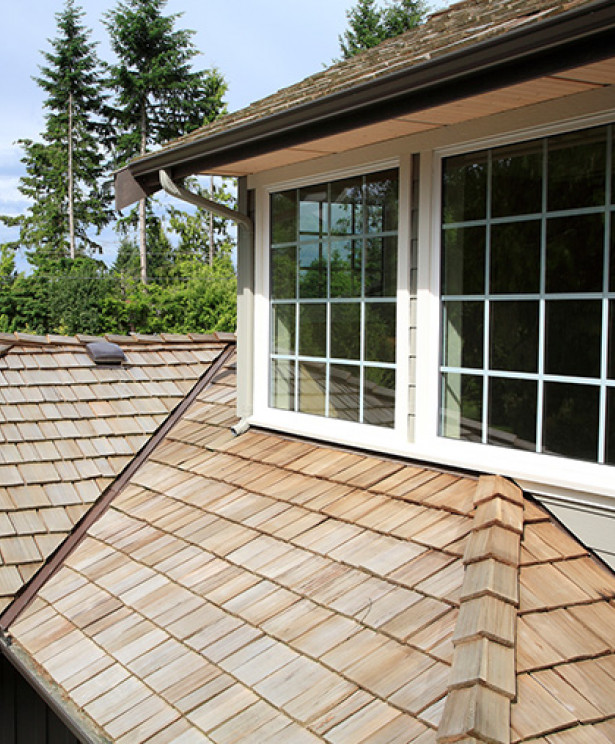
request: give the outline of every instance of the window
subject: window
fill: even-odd
[[[439,434],[449,437],[615,465],[615,258],[613,180],[613,126],[555,136],[495,149],[444,158],[442,175],[442,221],[441,278],[442,323]]]
[[[397,171],[392,170],[271,194],[271,221],[270,288],[271,312],[269,405],[274,408],[393,428],[395,404],[398,182]]]

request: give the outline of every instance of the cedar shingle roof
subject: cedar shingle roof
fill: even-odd
[[[374,48],[331,66],[240,110],[221,117],[209,124],[169,143],[170,147],[210,137],[220,132],[234,129],[264,118],[361,85],[393,73],[497,37],[587,4],[588,0],[465,0],[431,15],[425,23],[395,38],[386,40]]]
[[[227,428],[235,421],[234,367],[231,362],[199,396],[34,600],[9,629],[13,652],[28,657],[40,676],[82,710],[102,735],[118,742],[311,742],[352,743],[488,741],[560,744],[570,741],[611,742],[615,717],[615,577],[513,484],[494,476],[477,479],[256,430],[234,439]]]
[[[0,357],[0,587],[0,609],[4,608],[12,597],[62,541],[101,493],[121,471],[219,354],[224,344],[215,337],[197,336],[129,337],[109,336],[108,340],[120,344],[128,359],[122,367],[96,366],[85,351],[86,338],[2,334],[3,353]]]

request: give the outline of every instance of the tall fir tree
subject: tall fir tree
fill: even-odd
[[[46,111],[42,141],[20,140],[24,153],[23,161],[26,171],[20,182],[20,192],[33,202],[21,220],[20,244],[29,250],[30,262],[37,266],[50,266],[55,260],[101,249],[92,236],[98,234],[110,218],[110,195],[103,190],[102,181],[105,168],[105,143],[108,137],[108,127],[105,122],[105,96],[103,89],[101,66],[88,30],[81,22],[84,12],[71,0],[66,0],[64,9],[56,15],[58,36],[50,41],[51,51],[43,53],[46,64],[40,67],[41,75],[34,79],[47,95],[44,104]]]
[[[175,29],[175,23],[181,14],[163,15],[167,0],[124,0],[105,16],[105,24],[109,32],[112,48],[118,62],[110,67],[110,83],[116,94],[114,117],[116,129],[116,165],[121,166],[132,157],[145,154],[149,146],[159,144],[193,130],[217,117],[224,109],[223,96],[226,90],[225,82],[217,69],[193,71],[192,64],[197,52],[191,40],[194,31]],[[141,281],[147,283],[147,217],[146,200],[142,198],[138,210],[139,242],[141,273]]]
[[[397,36],[421,23],[426,11],[426,6],[424,0],[391,0],[382,8],[378,6],[376,0],[358,0],[356,4],[347,11],[348,27],[343,34],[339,36],[339,41],[343,59],[347,59],[365,50],[376,46],[386,39]]]

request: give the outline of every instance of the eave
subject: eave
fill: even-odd
[[[556,98],[615,83],[615,63],[613,52],[615,25],[615,5],[609,0],[600,0],[582,7],[561,13],[494,37],[323,97],[211,133],[207,130],[173,142],[156,152],[137,159],[115,175],[116,207],[122,208],[160,189],[158,171],[165,168],[175,180],[199,173],[246,175],[293,162],[298,162],[349,149],[545,100]],[[511,91],[514,102],[498,99],[499,92]]]

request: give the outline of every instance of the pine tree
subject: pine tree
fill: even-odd
[[[378,7],[375,0],[359,0],[354,7],[347,11],[348,27],[343,35],[338,36],[343,59],[347,59],[365,50],[376,46],[385,39],[394,37],[416,26],[421,22],[426,10],[424,0],[392,0],[382,9]]]
[[[21,221],[20,244],[30,249],[30,259],[36,266],[68,256],[74,259],[76,255],[100,248],[91,236],[92,228],[98,233],[110,218],[110,195],[104,193],[101,186],[105,165],[103,147],[108,130],[103,120],[105,105],[100,65],[88,30],[80,23],[84,12],[71,0],[66,0],[63,11],[56,14],[58,37],[50,41],[52,51],[42,53],[47,64],[40,68],[41,75],[34,79],[47,95],[44,105],[47,111],[42,141],[21,140],[26,175],[20,181],[20,192],[33,202]]]
[[[396,0],[386,7],[383,14],[383,25],[385,32],[385,38],[392,38],[401,34],[419,25],[422,21],[427,9],[423,0]]]
[[[382,17],[375,0],[360,0],[346,13],[349,28],[339,38],[343,59],[347,59],[366,49],[377,45],[383,40]]]
[[[119,167],[132,157],[145,154],[149,146],[159,144],[188,132],[214,119],[225,108],[222,99],[227,87],[216,69],[194,72],[191,65],[197,52],[191,41],[194,31],[174,29],[179,14],[163,16],[166,0],[124,0],[105,16],[112,47],[118,61],[110,67],[110,83],[117,95],[114,117],[117,130],[116,149],[116,163]],[[142,281],[147,283],[146,202],[144,198],[139,205],[138,221]]]

